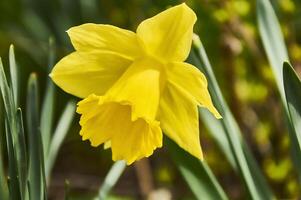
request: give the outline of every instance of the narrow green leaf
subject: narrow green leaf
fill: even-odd
[[[66,136],[74,118],[75,110],[76,105],[74,101],[69,101],[71,102],[68,102],[60,119],[57,126],[50,144],[49,153],[47,157],[46,164],[46,176],[49,181],[50,174],[52,169],[59,150]]]
[[[28,82],[27,99],[27,110],[26,115],[27,119],[28,137],[28,142],[30,147],[29,150],[29,173],[30,191],[30,195],[32,199],[43,199],[44,195],[44,191],[43,188],[47,186],[45,186],[43,180],[43,167],[42,154],[41,150],[42,148],[41,135],[39,127],[38,96],[38,90],[37,79],[36,74],[31,74]]]
[[[0,199],[8,199],[8,191],[7,180],[7,176],[4,169],[4,159],[5,155],[4,149],[6,145],[5,140],[5,135],[4,137],[5,132],[1,130],[3,130],[4,120],[0,120],[0,129],[1,127],[0,136]],[[3,104],[2,98],[0,98],[0,118],[3,119],[4,119],[3,107],[2,103]]]
[[[288,100],[286,95],[287,91],[284,91],[284,84],[288,84],[283,82],[283,62],[289,60],[287,50],[284,42],[283,35],[281,31],[280,26],[275,13],[271,4],[269,0],[257,0],[257,17],[259,28],[261,38],[270,63],[274,73],[280,94],[281,94],[282,102],[284,108],[286,120],[288,127],[291,144],[291,149],[293,161],[299,177],[299,181],[301,182],[301,160],[300,141],[295,140],[301,136],[297,135],[301,133],[296,131],[293,123],[291,120],[291,112],[288,107]]]
[[[275,13],[271,4],[269,0],[257,0],[257,17],[260,35],[265,49],[270,63],[271,63],[272,68],[275,75],[277,84],[281,95],[284,100],[283,80],[282,77],[283,77],[282,72],[282,65],[283,61],[288,60],[288,56],[287,51],[282,34],[280,26]]]
[[[17,177],[21,176],[24,177],[24,174],[22,174],[24,165],[22,163],[24,159],[22,156],[24,153],[22,149],[21,150],[22,145],[20,139],[18,135],[17,114],[17,112],[14,101],[13,93],[12,93],[7,81],[3,67],[1,59],[0,60],[0,86],[5,110],[5,114],[7,122],[7,130],[9,130],[9,134],[8,132],[9,138],[6,134],[6,138],[10,139],[11,137],[11,141],[12,145],[10,147],[9,145],[11,154],[9,154],[14,156],[15,157],[11,159],[15,161],[10,163],[17,167],[16,171],[16,175]],[[25,198],[25,191],[22,189],[26,188],[22,185],[22,180],[18,178],[19,185],[18,189],[21,194],[20,198],[23,199]],[[13,185],[14,184],[14,180],[12,180]],[[21,192],[20,190],[21,187]]]
[[[9,125],[12,125],[10,126],[15,127],[15,118],[14,113],[15,115],[14,106],[15,108],[12,96],[10,90],[3,67],[2,61],[0,58],[0,84],[1,92],[5,110],[6,115]]]
[[[202,200],[202,199],[211,200],[223,200],[228,199],[209,167],[205,161],[201,161],[195,158],[176,145],[176,144],[167,138],[165,137],[169,152],[172,156],[173,160],[174,160],[176,165],[179,169],[182,175],[197,199]]]
[[[27,184],[27,169],[28,171],[27,165],[27,161],[26,146],[25,142],[26,140],[25,138],[23,120],[22,113],[21,109],[17,109],[17,114],[16,112],[17,118],[17,125],[18,135],[19,145],[21,146],[17,147],[20,155],[20,159],[18,163],[18,164],[20,168],[19,177],[20,185],[23,198],[25,199]]]
[[[55,88],[53,84],[49,80],[47,83],[46,93],[45,91],[45,96],[42,107],[41,118],[41,130],[42,138],[44,153],[44,157],[47,158],[47,154],[49,153],[49,148],[51,137],[52,128],[53,122],[54,113],[55,93]]]
[[[32,198],[31,191],[32,191],[30,182],[28,179],[27,181],[28,195],[28,199],[31,200]]]
[[[8,159],[8,169],[9,179],[8,183],[9,191],[9,199],[16,200],[14,199],[19,199],[23,198],[21,196],[20,187],[18,179],[18,167],[16,161],[15,153],[14,151],[12,135],[10,130],[8,121],[6,119],[5,121],[5,128],[7,145]]]
[[[55,94],[55,88],[53,82],[49,79],[51,78],[47,78],[47,84],[43,102],[42,106],[41,117],[41,129],[42,139],[44,152],[44,156],[46,159],[49,152],[49,148],[53,123],[54,114]],[[54,64],[55,56],[55,44],[54,40],[50,38],[49,41],[49,53],[48,68],[47,72],[50,71]]]
[[[298,76],[291,65],[287,62],[284,62],[283,67],[283,75],[285,92],[289,111],[291,121],[295,130],[295,132],[301,133],[301,84],[300,80]],[[300,134],[296,134],[296,140],[298,143],[299,148],[301,151],[301,136]]]
[[[274,196],[266,182],[266,181],[259,168],[249,149],[241,137],[241,132],[235,120],[224,99],[205,51],[197,35],[194,39],[195,48],[196,52],[193,50],[190,57],[192,63],[200,69],[207,77],[209,90],[214,104],[222,115],[223,119],[219,120],[212,118],[212,117],[208,119],[208,115],[205,115],[203,109],[200,109],[201,117],[206,122],[205,124],[211,134],[225,154],[230,163],[234,169],[238,169],[238,171],[241,175],[251,199],[274,199]],[[226,139],[228,142],[221,141]]]
[[[112,188],[113,188],[119,179],[126,167],[126,165],[125,161],[118,161],[116,162],[115,162],[106,176],[104,181],[101,187],[100,188],[98,195],[97,199],[96,197],[95,199],[101,200],[105,200],[107,197]]]
[[[18,74],[16,60],[15,58],[14,47],[15,46],[11,45],[9,51],[9,61],[10,71],[11,83],[10,85],[13,92],[13,96],[15,104],[15,108],[19,107],[18,106],[18,99],[19,101],[18,94]]]
[[[283,76],[285,93],[286,97],[290,120],[289,121],[293,130],[290,131],[292,140],[295,142],[296,151],[299,153],[296,155],[301,155],[301,101],[301,82],[298,76],[292,67],[288,62],[284,62],[283,67]],[[301,164],[298,169],[300,172],[301,168]],[[301,163],[299,159],[299,164]]]
[[[3,148],[5,144],[4,141],[4,136],[1,130],[0,135],[0,199],[8,199],[8,191],[7,180],[7,176],[4,170],[3,161],[4,163],[4,155]]]

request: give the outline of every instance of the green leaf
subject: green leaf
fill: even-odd
[[[52,82],[48,81],[47,84],[46,93],[45,91],[45,96],[42,107],[41,116],[41,130],[42,138],[44,153],[44,157],[47,158],[47,154],[49,153],[49,147],[51,139],[52,128],[53,122],[54,113],[55,93],[55,88]]]
[[[299,177],[299,181],[301,182],[301,159],[300,142],[296,139],[301,137],[297,135],[301,132],[296,132],[295,128],[290,116],[292,111],[288,107],[288,100],[286,95],[287,91],[284,91],[284,85],[289,83],[284,83],[283,76],[283,62],[289,60],[286,47],[284,41],[280,26],[275,13],[271,4],[269,0],[257,0],[257,16],[260,34],[266,52],[274,73],[280,94],[281,94],[282,102],[284,108],[286,121],[288,126],[290,140],[292,145],[291,146],[291,151],[294,164]]]
[[[10,124],[13,124],[14,119],[13,118],[12,111],[14,107],[14,103],[11,100],[10,94],[10,89],[8,85],[5,73],[3,67],[2,61],[0,58],[0,85],[2,97],[3,102],[5,110],[5,127],[6,141],[8,157],[8,167],[9,183],[8,187],[11,194],[10,195],[10,199],[14,199],[21,198],[21,197],[18,180],[17,177],[18,173],[14,148],[11,129]]]
[[[27,119],[28,137],[28,142],[30,147],[29,150],[29,169],[30,195],[31,199],[43,199],[45,194],[44,193],[44,189],[46,186],[43,180],[43,170],[44,172],[43,164],[44,166],[43,159],[43,149],[40,130],[39,125],[38,96],[38,91],[37,78],[35,73],[31,74],[28,82],[27,99],[27,110],[26,115]]]
[[[126,167],[126,162],[124,161],[118,161],[116,162],[115,162],[106,176],[104,181],[98,193],[98,197],[94,199],[102,200],[105,200],[107,197],[112,188],[113,188],[119,179]]]
[[[59,121],[50,144],[49,153],[47,157],[46,164],[46,176],[49,181],[50,174],[52,169],[59,150],[66,136],[74,118],[75,110],[76,105],[74,101],[69,101],[66,106],[62,115]]]
[[[290,131],[292,140],[295,144],[294,145],[299,156],[301,155],[301,105],[301,84],[300,80],[298,76],[292,67],[288,62],[284,62],[283,67],[283,76],[285,93],[287,101],[287,105],[289,113],[289,123],[291,124],[292,130]],[[298,169],[299,171],[301,170],[301,166],[300,164]],[[300,161],[301,157],[299,157],[299,164],[301,163]]]
[[[267,183],[249,149],[241,137],[242,134],[226,102],[225,101],[217,82],[208,58],[199,38],[196,36],[194,41],[196,53],[194,50],[191,52],[190,61],[202,71],[207,76],[209,90],[214,104],[219,111],[223,118],[224,119],[218,120],[207,114],[204,114],[204,109],[200,109],[201,118],[204,120],[209,132],[217,142],[221,149],[225,154],[230,163],[240,174],[244,182],[249,195],[250,195],[251,199],[275,199]]]
[[[13,200],[17,199],[21,199],[22,197],[20,190],[20,187],[18,179],[18,166],[17,166],[15,154],[13,145],[13,141],[11,132],[9,128],[8,122],[9,121],[5,120],[5,128],[7,145],[8,159],[8,172],[9,176],[8,181],[9,194],[9,198]]]
[[[15,127],[15,108],[12,95],[10,91],[11,91],[8,84],[5,73],[3,67],[2,61],[0,58],[0,84],[1,92],[5,110],[6,118],[8,121],[10,127]]]
[[[281,95],[284,100],[283,80],[282,77],[283,77],[282,72],[282,65],[283,61],[288,60],[288,56],[287,51],[282,34],[280,26],[275,13],[271,4],[269,0],[257,0],[257,17],[260,35],[266,52],[276,78],[276,81]]]
[[[205,161],[201,161],[188,154],[188,153],[175,144],[174,142],[167,138],[164,138],[167,144],[170,155],[171,154],[174,161],[176,165],[179,169],[186,182],[188,183],[189,187],[192,191],[196,198],[200,200],[204,199],[209,200],[223,200],[228,199],[209,167]]]
[[[10,71],[11,83],[10,85],[13,92],[13,96],[15,104],[15,108],[19,107],[18,106],[18,99],[19,101],[18,94],[18,75],[17,66],[15,58],[14,47],[15,46],[11,45],[9,51],[9,61]]]
[[[293,126],[296,133],[301,133],[301,84],[300,80],[298,76],[291,65],[287,62],[284,62],[283,67],[283,73],[284,85],[287,102],[287,104],[289,111],[291,122]],[[297,141],[298,142],[299,150],[301,150],[301,135],[299,134],[294,135],[296,136],[295,141]]]
[[[18,163],[18,164],[20,168],[19,177],[20,185],[22,193],[23,198],[25,199],[26,192],[27,186],[27,169],[28,171],[27,164],[26,141],[24,132],[24,128],[23,121],[22,112],[20,108],[17,110],[16,117],[17,115],[17,126],[18,134],[19,146],[14,148],[17,148],[20,154],[20,160]]]
[[[17,121],[17,112],[14,101],[14,97],[8,84],[1,60],[0,61],[0,85],[5,111],[5,117],[7,121],[6,126],[6,130],[10,132],[6,132],[7,143],[9,150],[9,159],[12,160],[8,162],[11,164],[12,168],[11,170],[17,170],[13,172],[16,174],[10,173],[11,182],[14,187],[15,187],[15,181],[19,182],[18,183],[18,187],[14,189],[16,189],[17,193],[13,195],[18,195],[20,192],[20,199],[25,199],[25,193],[24,189],[27,187],[23,185],[23,181],[22,179],[25,175],[23,174],[24,170],[24,163],[22,163],[24,160],[23,156],[24,154],[22,147],[22,143],[25,141],[20,141],[18,126]],[[16,180],[13,178],[11,176],[16,176],[20,178]],[[13,189],[9,185],[10,190]]]
[[[50,79],[51,78],[47,78],[47,84],[43,102],[42,106],[41,117],[41,130],[42,138],[44,153],[44,157],[47,157],[49,151],[49,147],[51,138],[51,135],[53,123],[55,98],[55,89],[54,85]],[[54,40],[50,38],[49,43],[49,56],[48,67],[48,71],[50,71],[54,64],[55,54]]]
[[[7,176],[4,170],[4,148],[5,144],[4,139],[5,141],[4,132],[2,131],[0,131],[0,199],[8,199],[8,191],[7,180]],[[3,119],[2,106],[2,100],[0,97],[0,114]],[[1,126],[0,124],[1,129],[3,128],[2,125],[2,119],[0,122]]]
[[[3,164],[4,160],[3,159],[3,148],[4,144],[3,142],[4,136],[3,138],[2,133],[0,133],[0,199],[8,199],[8,191],[7,184],[7,180],[6,176],[7,177],[4,171],[4,167]]]

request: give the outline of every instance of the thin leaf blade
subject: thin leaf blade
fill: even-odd
[[[195,196],[199,200],[205,199],[208,200],[224,200],[228,199],[222,188],[211,171],[209,167],[205,161],[201,161],[193,157],[179,147],[173,142],[170,139],[166,138],[166,142],[168,147],[169,152],[171,155],[176,165]]]
[[[54,113],[55,93],[55,88],[53,84],[49,81],[48,81],[44,99],[42,107],[41,116],[41,125],[40,123],[42,138],[44,153],[44,157],[47,157],[48,152],[51,139],[51,135],[53,122]]]
[[[23,170],[24,165],[23,163],[23,153],[21,148],[22,146],[22,142],[18,136],[17,113],[15,105],[14,97],[8,84],[5,73],[3,67],[1,59],[0,60],[0,87],[3,101],[5,110],[6,126],[6,130],[7,148],[9,148],[9,157],[10,161],[9,162],[12,169],[11,173],[9,173],[10,177],[24,177]],[[12,188],[10,183],[9,187],[11,192],[11,189],[16,190],[14,195],[18,195],[18,198],[23,199],[25,198],[25,190],[24,192],[25,187],[22,182],[21,178],[11,178],[11,182],[14,187]],[[15,186],[16,180],[18,183],[18,187]]]
[[[287,101],[287,105],[289,112],[291,126],[294,128],[294,133],[297,133],[292,135],[293,139],[296,143],[297,150],[299,151],[299,155],[301,155],[301,82],[298,76],[291,65],[287,62],[284,62],[283,67],[283,76],[285,93]],[[298,169],[301,170],[301,168]]]
[[[69,101],[66,106],[62,115],[59,121],[50,144],[49,153],[47,156],[46,165],[46,176],[49,181],[49,179],[50,173],[52,169],[59,150],[66,136],[74,118],[75,110],[76,105],[74,101]]]
[[[8,157],[8,171],[9,177],[8,182],[9,194],[9,198],[14,199],[21,199],[22,197],[20,189],[20,187],[18,179],[18,168],[16,160],[15,152],[14,151],[12,135],[10,130],[9,127],[8,121],[6,119],[5,124],[5,128],[7,145]]]
[[[124,171],[126,167],[126,162],[122,160],[114,163],[113,165],[106,176],[104,181],[98,192],[98,197],[94,199],[102,200],[105,200],[107,197],[112,188],[113,188],[121,176]]]
[[[18,70],[16,62],[14,50],[14,46],[12,44],[9,49],[9,64],[10,68],[11,88],[13,92],[13,96],[16,109],[18,106],[18,99],[19,101],[18,94]]]
[[[5,140],[4,132],[1,131],[0,134],[0,199],[8,199],[8,191],[7,180],[7,176],[4,170],[4,148],[5,144],[4,140]],[[0,97],[0,113],[1,117],[3,117],[3,113],[2,111],[3,107],[2,104],[2,100]],[[2,120],[0,123],[1,129],[3,128],[2,126],[3,124]]]
[[[44,191],[43,188],[47,186],[45,186],[43,180],[43,171],[42,173],[43,168],[42,153],[40,150],[42,149],[42,144],[40,131],[39,127],[38,96],[37,79],[36,74],[32,73],[30,76],[28,83],[27,102],[27,107],[26,105],[27,110],[26,114],[27,118],[28,138],[28,142],[30,147],[29,150],[29,174],[30,190],[29,192],[32,199],[43,199],[44,195]]]
[[[259,29],[260,35],[265,49],[270,63],[271,63],[272,68],[275,75],[277,84],[282,97],[284,100],[284,93],[282,76],[282,65],[283,61],[288,60],[288,55],[284,40],[282,34],[280,26],[275,13],[271,4],[269,0],[257,0],[257,18]]]
[[[44,157],[47,157],[49,149],[49,144],[50,146],[52,128],[53,124],[55,100],[55,87],[53,83],[50,79],[51,78],[47,78],[47,84],[41,111],[41,130],[42,138],[44,153]],[[55,44],[54,39],[50,38],[49,41],[49,53],[48,64],[48,68],[47,72],[50,71],[54,64],[55,56]]]
[[[27,186],[27,156],[26,143],[25,145],[26,140],[25,138],[23,121],[22,112],[20,108],[18,109],[17,110],[16,116],[17,118],[17,128],[18,134],[19,146],[17,147],[20,155],[20,159],[18,163],[18,164],[20,168],[19,177],[20,185],[22,193],[23,198],[25,199],[26,192]]]

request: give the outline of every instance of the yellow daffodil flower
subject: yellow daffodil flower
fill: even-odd
[[[221,117],[213,105],[208,91],[206,78],[200,71],[190,64],[184,62],[190,51],[192,41],[193,27],[197,18],[194,13],[185,3],[171,8],[157,15],[142,22],[138,27],[136,33],[109,25],[97,24],[85,24],[71,28],[67,32],[76,51],[65,57],[57,63],[50,76],[57,85],[67,92],[84,99],[78,103],[77,113],[81,114],[80,124],[82,128],[80,132],[83,140],[90,140],[92,146],[98,146],[104,143],[111,148],[113,160],[126,160],[128,165],[136,160],[152,155],[154,150],[162,146],[162,129],[169,138],[175,141],[178,145],[197,158],[202,159],[202,152],[199,139],[198,106],[205,107],[218,118]]]

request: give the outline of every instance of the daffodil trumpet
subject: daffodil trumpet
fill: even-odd
[[[196,14],[184,3],[168,9],[151,18],[145,20],[138,26],[136,33],[113,26],[100,24],[85,24],[71,28],[67,32],[75,49],[76,50],[58,62],[50,75],[53,81],[65,91],[84,99],[78,103],[77,113],[81,114],[80,122],[81,128],[80,134],[83,140],[90,140],[92,146],[98,146],[104,144],[112,150],[112,160],[124,160],[129,164],[144,157],[150,156],[156,148],[162,147],[163,132],[185,150],[199,159],[203,159],[199,138],[198,106],[206,108],[217,118],[221,117],[212,102],[207,87],[206,77],[194,66],[185,62],[191,49],[193,27],[197,19]]]

